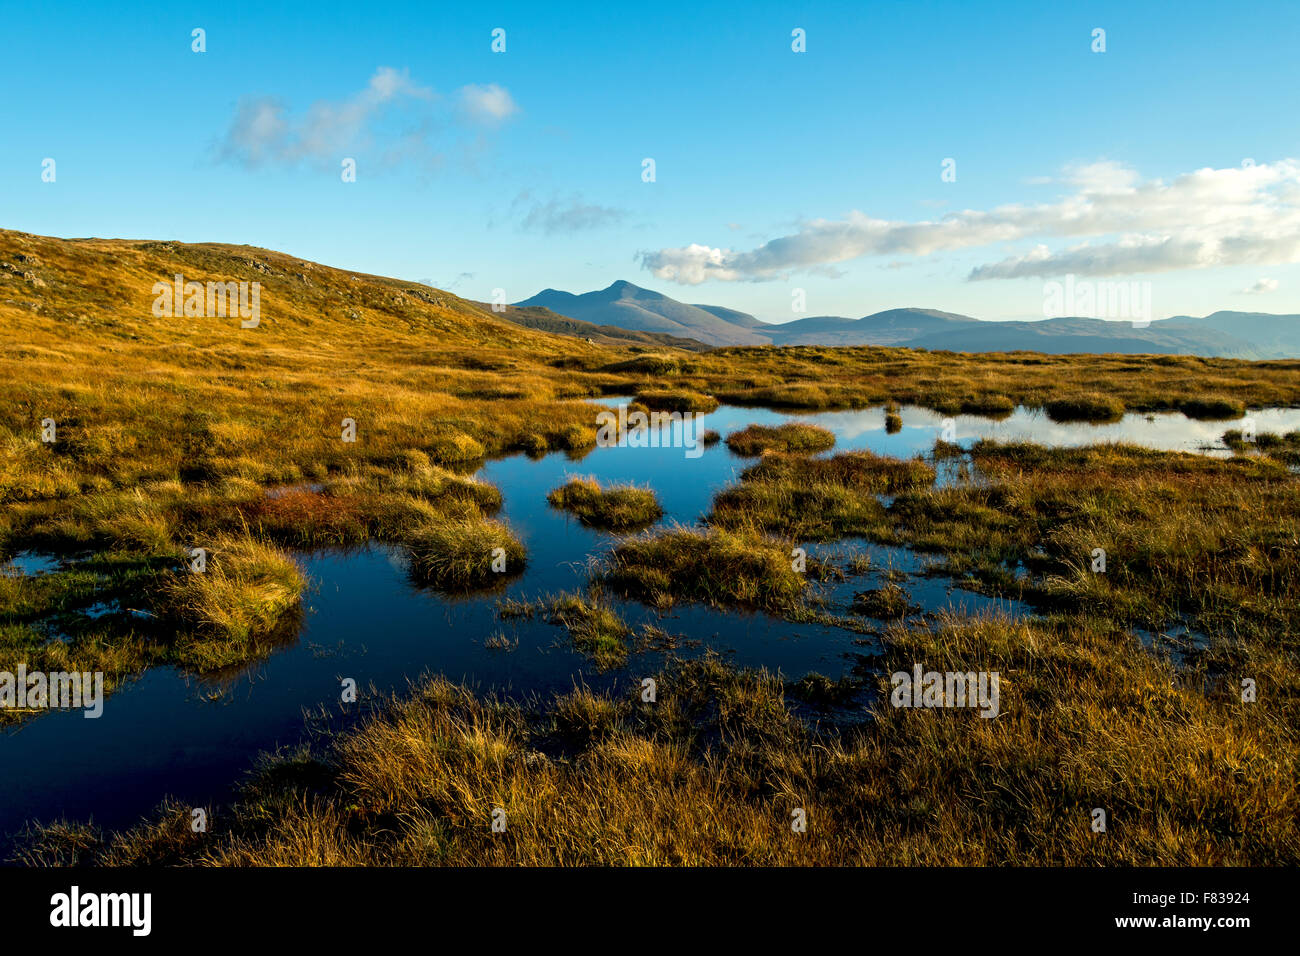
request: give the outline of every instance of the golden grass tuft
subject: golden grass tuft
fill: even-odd
[[[158,610],[162,615],[179,621],[189,634],[180,644],[180,661],[203,671],[241,663],[261,653],[259,641],[270,636],[290,611],[299,605],[306,582],[296,562],[283,550],[247,535],[226,535],[213,539],[207,546],[206,570],[201,572],[186,568],[166,574],[158,590]]]
[[[575,514],[584,525],[619,531],[646,526],[659,519],[663,513],[653,490],[629,485],[618,485],[603,487],[593,478],[577,477],[550,492],[547,500],[552,506]]]
[[[413,573],[421,580],[439,588],[450,590],[466,590],[488,586],[522,572],[526,556],[525,547],[504,523],[475,514],[438,518],[409,531],[405,535]]]
[[[788,423],[778,426],[751,425],[728,436],[725,443],[734,453],[745,456],[756,456],[768,451],[815,453],[833,448],[836,438],[830,430],[820,426],[801,423]]]
[[[805,576],[794,570],[791,547],[748,531],[719,528],[699,530],[679,526],[619,542],[597,573],[597,580],[617,593],[663,608],[681,599],[722,606],[754,607],[777,611],[788,610],[797,604],[807,584]]]
[[[695,391],[683,389],[652,389],[639,391],[636,396],[636,401],[649,410],[658,411],[707,413],[717,409],[720,403],[715,397]]]

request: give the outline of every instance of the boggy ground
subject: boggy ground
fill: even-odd
[[[1298,506],[1287,438],[1226,461],[1118,447],[1066,450],[980,444],[970,457],[974,481],[934,488],[929,462],[767,455],[717,500],[708,526],[631,539],[615,551],[600,586],[660,605],[691,600],[758,606],[799,619],[810,585],[790,561],[793,546],[849,534],[920,549],[979,588],[1034,601],[1048,617],[891,624],[853,690],[873,719],[844,723],[801,698],[770,674],[732,671],[716,660],[670,661],[658,669],[659,701],[641,703],[638,673],[625,692],[511,704],[475,696],[436,679],[317,752],[271,762],[212,834],[192,835],[179,809],[124,835],[102,837],[79,825],[55,825],[34,838],[24,859],[110,862],[971,862],[1296,863]],[[948,413],[1002,414],[1018,404],[1049,406],[1058,418],[1174,408],[1229,419],[1251,406],[1300,404],[1300,363],[1129,356],[959,355],[879,348],[636,352],[525,329],[458,297],[417,284],[349,273],[251,247],[47,238],[0,230],[0,314],[9,329],[0,359],[0,553],[55,552],[66,565],[41,577],[0,576],[0,668],[106,670],[110,681],[159,663],[206,669],[258,654],[292,620],[302,582],[284,548],[385,539],[408,549],[413,574],[459,589],[492,572],[483,553],[449,553],[449,544],[478,541],[516,566],[527,558],[496,513],[497,491],[466,476],[486,455],[561,450],[578,459],[595,444],[595,396],[637,394],[661,407],[701,408],[716,400],[803,409],[914,402]],[[967,710],[900,710],[887,705],[887,674],[919,662],[928,669],[997,670],[1003,675],[1001,715],[988,721]],[[263,323],[250,331],[227,319],[153,317],[151,284],[180,272],[188,279],[261,280]],[[626,632],[596,598],[577,597],[557,611],[578,640],[616,664]],[[1194,633],[1175,659],[1132,631],[1177,625]],[[184,577],[192,548],[209,548],[222,576],[204,584]],[[1091,808],[1108,809],[1109,832],[1089,830]],[[492,806],[507,810],[506,834],[490,832]],[[793,809],[808,811],[808,833],[790,832]],[[1254,681],[1258,699],[1242,702],[1241,681]],[[1106,571],[1091,570],[1096,548],[1105,550]],[[41,441],[45,419],[55,423],[56,441]]]
[[[656,701],[644,702],[640,681],[599,696],[583,688],[549,700],[521,704],[479,695],[435,677],[385,705],[355,731],[268,760],[208,834],[192,833],[188,807],[171,806],[129,832],[106,836],[88,825],[57,823],[32,836],[18,859],[27,864],[169,865],[984,864],[1294,864],[1299,851],[1293,700],[1276,682],[1285,675],[1255,670],[1268,690],[1258,703],[1243,704],[1230,681],[1208,683],[1204,671],[1180,671],[1142,649],[1129,635],[1089,618],[1061,617],[1043,621],[953,620],[934,630],[891,630],[869,722],[840,730],[789,697],[780,679],[763,672],[735,671],[715,657],[669,663],[654,672]],[[926,710],[890,707],[886,672],[910,669],[917,660],[936,670],[990,670],[1001,674],[1000,715],[986,720],[970,709]],[[1107,811],[1106,833],[1091,830],[1095,807]],[[808,830],[793,832],[793,813],[804,810]],[[496,810],[504,811],[504,833],[491,829]]]
[[[1043,612],[1032,618],[942,616],[938,621],[897,620],[883,629],[880,656],[865,657],[848,687],[810,676],[791,684],[763,671],[737,671],[712,655],[626,671],[626,681],[606,695],[582,689],[552,699],[508,702],[430,678],[406,698],[384,701],[360,728],[268,760],[212,834],[192,834],[187,808],[167,807],[132,831],[104,835],[85,825],[61,822],[31,835],[20,855],[25,863],[280,865],[753,864],[1293,864],[1300,860],[1297,643],[1300,505],[1295,475],[1265,454],[1226,460],[1116,446],[1063,450],[984,443],[974,448],[975,481],[949,488],[912,482],[885,505],[870,537],[920,546],[990,591],[1030,598]],[[596,574],[598,585],[655,601],[694,600],[795,612],[807,587],[786,558],[794,538],[770,536],[758,511],[729,529],[672,529],[626,540]],[[971,708],[909,709],[892,706],[890,674],[924,670],[998,673],[999,714],[987,720]],[[582,648],[616,663],[631,629],[598,600],[566,595],[549,608]],[[1131,625],[1188,622],[1202,637],[1192,645],[1143,642]],[[816,459],[778,457],[779,469],[747,471],[742,483],[788,479],[790,468],[828,469]],[[910,475],[920,464],[873,458],[881,475]],[[1093,547],[1107,548],[1105,571],[1092,571]],[[1106,832],[1091,829],[1097,808],[1106,811]],[[796,809],[805,811],[807,832],[791,829]],[[656,700],[642,697],[645,676],[655,679]],[[505,811],[506,831],[491,831],[496,809]]]

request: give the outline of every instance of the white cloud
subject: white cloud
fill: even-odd
[[[655,252],[645,252],[638,254],[645,268],[649,268],[657,278],[689,285],[699,284],[709,279],[732,281],[748,277],[742,271],[726,266],[726,260],[734,254],[730,251],[697,244],[692,244],[681,249],[666,249]]]
[[[1244,294],[1266,294],[1276,291],[1279,285],[1278,280],[1270,278],[1262,278],[1250,286],[1239,291]]]
[[[871,255],[920,256],[1038,238],[1031,251],[972,269],[971,280],[1064,274],[1111,275],[1241,264],[1300,261],[1300,163],[1289,160],[1240,168],[1196,170],[1170,180],[1141,181],[1135,171],[1108,161],[1066,168],[1063,179],[1073,190],[1051,203],[1006,205],[987,210],[962,210],[935,220],[913,222],[881,220],[855,210],[840,220],[816,219],[805,223],[796,233],[771,240],[748,252],[696,244],[641,254],[642,265],[660,279],[693,285],[708,279],[760,281],[776,279]],[[1086,239],[1055,252],[1042,240],[1054,238]]]
[[[303,121],[297,129],[290,150],[299,157],[333,159],[339,150],[355,144],[371,120],[388,105],[403,99],[432,100],[434,91],[412,83],[406,70],[399,71],[388,67],[380,67],[364,90],[342,102],[319,101],[312,105]]]
[[[462,87],[459,92],[462,107],[468,115],[480,121],[495,123],[505,120],[518,111],[518,107],[508,90],[496,84],[482,85],[469,85]]]
[[[289,126],[284,105],[272,97],[246,98],[240,102],[223,146],[222,153],[229,158],[236,158],[248,165],[255,166],[276,158],[283,153],[289,136]]]
[[[336,163],[349,153],[383,138],[380,155],[384,163],[432,153],[426,137],[433,126],[432,110],[439,97],[432,89],[415,83],[405,68],[379,67],[362,90],[342,100],[314,102],[301,116],[293,117],[284,102],[272,96],[251,97],[241,100],[219,150],[221,158],[253,167],[272,162],[292,165],[302,161]],[[487,87],[465,86],[455,96],[468,115],[477,120],[502,121],[518,109],[508,91],[494,84]],[[405,109],[408,133],[388,136],[380,127],[386,115]]]
[[[614,225],[624,220],[627,214],[624,210],[583,201],[579,196],[566,199],[554,198],[544,201],[534,201],[527,209],[520,222],[521,228],[527,231],[535,231],[550,235],[564,233],[570,233]],[[518,207],[528,202],[529,193],[524,192],[516,198],[514,205]]]

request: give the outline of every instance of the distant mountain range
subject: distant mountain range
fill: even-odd
[[[547,311],[611,331],[620,329],[691,341],[713,346],[758,345],[883,345],[969,352],[1029,350],[1047,353],[1159,353],[1254,359],[1300,358],[1300,316],[1222,311],[1203,317],[1178,316],[1138,328],[1131,323],[1079,317],[1066,317],[1032,321],[994,322],[936,310],[917,308],[894,309],[858,318],[815,316],[780,324],[766,323],[749,314],[719,306],[687,304],[620,279],[605,289],[577,295],[550,288],[514,305],[526,313],[533,327],[557,326],[562,323],[538,319]]]

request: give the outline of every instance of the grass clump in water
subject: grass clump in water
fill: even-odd
[[[771,451],[814,453],[832,448],[835,443],[835,436],[830,430],[819,426],[800,423],[790,423],[777,426],[751,425],[728,436],[726,440],[727,446],[735,453],[745,456],[755,456]]]
[[[758,482],[797,482],[808,483],[823,482],[837,484],[868,494],[893,494],[901,491],[933,484],[936,474],[930,465],[919,459],[896,459],[866,451],[850,451],[827,458],[806,458],[790,455],[768,455],[742,473],[742,480]]]
[[[797,605],[807,585],[805,575],[794,570],[791,547],[753,533],[715,527],[705,530],[676,527],[653,534],[624,540],[616,546],[594,577],[617,593],[663,608],[682,600],[725,606],[755,607],[774,611],[788,610]]]
[[[719,526],[735,528],[751,527],[801,540],[828,540],[851,535],[871,535],[886,525],[884,507],[876,496],[933,484],[935,470],[923,461],[894,459],[856,451],[822,459],[775,453],[765,454],[760,461],[743,472],[741,482],[715,495],[711,521]]]
[[[680,375],[689,370],[689,363],[682,357],[678,355],[650,353],[637,356],[633,358],[608,364],[601,370],[605,372],[658,377]]]
[[[615,530],[643,527],[659,519],[663,513],[652,489],[625,485],[602,487],[594,478],[574,478],[564,485],[551,491],[547,500],[552,506],[575,514],[583,524],[593,527]]]
[[[452,428],[436,433],[429,449],[429,455],[436,462],[448,464],[472,461],[483,458],[486,454],[484,446],[473,437],[456,429]]]
[[[599,668],[604,669],[620,666],[626,662],[629,651],[627,640],[631,632],[629,628],[614,610],[594,599],[574,594],[564,594],[552,601],[549,608],[549,621],[567,629],[575,648],[593,658]]]
[[[1245,403],[1240,400],[1217,396],[1184,399],[1178,402],[1178,409],[1188,418],[1211,421],[1218,420],[1226,420],[1242,418],[1246,412]]]
[[[882,620],[900,618],[920,609],[910,602],[907,592],[897,583],[891,582],[881,588],[865,590],[854,595],[851,609],[855,613]]]
[[[1125,413],[1125,404],[1116,397],[1093,393],[1049,400],[1043,405],[1050,419],[1058,423],[1079,422],[1095,422],[1102,423],[1119,421]]]
[[[665,411],[709,413],[717,409],[719,405],[718,399],[700,392],[683,389],[657,389],[637,392],[636,400],[650,410]]]
[[[189,634],[177,644],[178,661],[205,671],[245,662],[261,653],[260,642],[274,633],[288,614],[299,605],[305,585],[303,574],[294,560],[283,550],[250,536],[221,536],[210,543],[204,572],[187,569],[171,572],[164,577],[157,602],[160,615],[179,621]]]
[[[409,532],[405,537],[408,546],[411,570],[417,578],[443,590],[467,590],[490,585],[522,571],[526,558],[525,548],[508,526],[497,520],[470,513],[463,516],[450,516],[432,521]]]
[[[888,510],[891,531],[877,540],[943,554],[945,572],[974,575],[1008,596],[1105,615],[1109,621],[1150,628],[1188,620],[1207,632],[1221,630],[1239,639],[1248,632],[1283,644],[1300,621],[1292,595],[1300,585],[1300,554],[1294,530],[1300,517],[1294,479],[1283,463],[1268,457],[1213,458],[1115,444],[1078,448],[1046,448],[1035,444],[980,441],[971,450],[982,480],[979,484],[911,491],[897,497]],[[1105,574],[1092,571],[1092,554],[1098,548],[1107,555]]]

